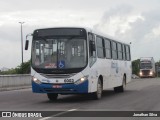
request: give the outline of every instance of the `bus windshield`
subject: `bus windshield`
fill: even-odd
[[[141,69],[151,69],[152,68],[151,63],[141,63],[140,66]]]
[[[87,56],[86,43],[86,39],[82,37],[74,36],[67,36],[65,37],[46,37],[33,39],[32,50],[32,65],[34,68],[45,69],[67,69],[78,68],[82,68],[86,66],[87,62]]]

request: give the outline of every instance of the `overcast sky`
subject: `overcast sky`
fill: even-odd
[[[110,35],[123,41],[128,43],[132,41],[131,50],[132,61],[141,57],[153,57],[156,61],[160,60],[160,23],[160,0],[104,0],[0,0],[0,68],[5,67],[11,68],[15,67],[21,63],[21,46],[20,25],[18,22],[22,21],[26,23],[23,26],[23,35],[24,40],[27,33],[32,33],[34,29],[40,28],[60,26],[80,26],[89,27],[98,30],[103,33]],[[24,61],[28,61],[30,58],[30,51],[24,51]]]

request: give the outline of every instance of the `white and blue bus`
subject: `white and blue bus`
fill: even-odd
[[[114,92],[123,92],[128,82],[131,81],[131,64],[130,45],[116,40],[106,36],[87,28],[71,27],[61,27],[57,28],[53,28],[39,29],[35,30],[32,35],[33,37],[31,51],[31,65],[32,87],[32,91],[35,93],[46,93],[50,101],[51,100],[56,100],[59,94],[80,94],[91,93],[95,99],[100,99],[102,95],[102,91],[109,88],[114,88]],[[26,51],[28,48],[28,39],[26,42]]]

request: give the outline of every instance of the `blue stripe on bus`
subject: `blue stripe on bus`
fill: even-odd
[[[88,80],[86,80],[86,81],[78,85],[74,84],[63,84],[59,85],[62,87],[60,88],[53,88],[53,85],[58,85],[56,84],[49,84],[41,83],[43,84],[38,84],[32,81],[32,91],[35,93],[55,93],[68,94],[72,94],[76,93],[74,94],[78,93],[76,94],[81,93],[88,93]]]

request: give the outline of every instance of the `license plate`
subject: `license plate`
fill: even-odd
[[[53,88],[62,88],[62,86],[60,85],[53,85]]]

